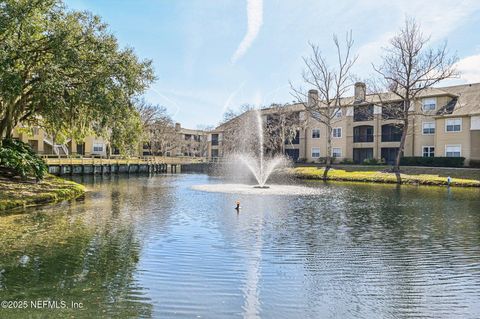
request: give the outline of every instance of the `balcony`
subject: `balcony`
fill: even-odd
[[[213,146],[215,146],[219,145],[219,135],[217,134],[212,134],[211,145]]]
[[[288,144],[293,144],[295,145],[300,143],[300,133],[301,132],[297,131],[295,137],[290,141],[286,140],[285,142],[286,146]]]
[[[382,125],[382,130],[381,141],[384,142],[399,142],[401,139],[403,131],[403,129],[401,126],[393,124],[385,124],[387,125]]]
[[[364,143],[373,142],[374,140],[374,130],[373,126],[369,126],[365,125],[364,126],[360,126],[354,127],[353,138],[354,143]]]
[[[374,138],[373,134],[368,134],[364,135],[355,135],[354,138],[354,143],[372,142],[373,142]]]
[[[354,120],[355,122],[360,121],[368,121],[373,120],[374,116],[374,106],[372,105],[363,105],[361,106],[355,106],[354,111]]]

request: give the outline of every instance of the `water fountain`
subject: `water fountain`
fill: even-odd
[[[265,150],[264,129],[261,111],[256,110],[250,113],[256,117],[249,121],[247,116],[243,123],[244,129],[241,134],[245,134],[245,139],[242,141],[243,145],[238,145],[238,150],[224,157],[225,162],[219,169],[227,179],[238,181],[243,180],[249,175],[253,175],[256,181],[255,185],[244,183],[215,183],[204,185],[197,185],[193,186],[194,189],[204,191],[237,194],[270,195],[310,195],[319,193],[319,188],[308,187],[299,185],[292,185],[292,181],[281,185],[277,184],[267,184],[269,179],[276,169],[287,166],[289,162],[288,158],[283,155],[270,156],[266,154]]]
[[[270,158],[266,159],[264,149],[264,135],[263,122],[260,111],[256,110],[255,112],[256,120],[257,132],[259,141],[258,158],[254,155],[246,154],[240,154],[239,157],[243,163],[247,166],[250,171],[254,176],[258,184],[253,187],[262,189],[269,188],[266,184],[269,177],[277,166],[286,161],[284,156],[277,156]]]

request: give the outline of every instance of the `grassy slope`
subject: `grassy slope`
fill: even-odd
[[[395,174],[378,171],[347,171],[340,169],[331,169],[328,174],[328,180],[349,181],[369,182],[386,183],[396,183],[396,178]],[[447,185],[447,180],[445,177],[431,174],[401,174],[402,183],[409,184],[434,185]],[[308,179],[322,179],[323,175],[323,168],[311,167],[298,167],[293,169],[292,168],[292,173],[299,178]],[[480,187],[480,180],[471,179],[453,178],[451,184],[452,186],[473,187]]]
[[[80,196],[85,192],[85,189],[82,185],[56,177],[51,175],[47,175],[44,180],[38,183],[31,180],[24,181],[19,179],[10,179],[0,177],[0,211],[18,207],[34,206],[40,204],[70,199]]]

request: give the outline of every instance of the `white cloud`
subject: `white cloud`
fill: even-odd
[[[464,58],[457,62],[456,67],[461,73],[461,78],[469,83],[480,82],[480,54],[474,55]]]
[[[244,55],[257,37],[261,27],[263,23],[263,0],[247,0],[247,32],[231,59],[231,62],[234,63]]]
[[[382,52],[382,47],[388,46],[388,42],[398,31],[403,25],[405,17],[414,17],[420,25],[421,29],[425,36],[431,36],[431,41],[436,41],[448,38],[449,34],[462,24],[466,22],[466,18],[472,15],[475,11],[480,10],[480,1],[476,0],[463,0],[458,3],[447,0],[425,1],[409,0],[393,2],[389,1],[379,2],[379,10],[392,10],[397,13],[389,25],[389,29],[386,30],[370,42],[362,45],[358,50],[359,56],[359,63],[369,63],[379,58]]]

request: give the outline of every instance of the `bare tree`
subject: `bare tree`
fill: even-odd
[[[222,147],[224,154],[239,152],[248,152],[253,150],[251,149],[257,149],[254,144],[258,137],[256,139],[257,129],[257,122],[255,116],[255,108],[252,106],[247,104],[240,107],[239,111],[228,110],[224,114],[224,119],[220,126],[223,134]],[[247,143],[248,140],[251,143]]]
[[[136,103],[136,108],[140,116],[142,122],[144,135],[144,141],[149,147],[150,154],[155,155],[161,155],[165,156],[166,153],[176,148],[179,144],[180,138],[175,129],[175,124],[164,106],[156,105],[147,103],[145,100],[141,100]]]
[[[311,56],[303,58],[305,69],[302,74],[303,83],[313,89],[307,90],[301,87],[296,87],[290,82],[291,93],[295,100],[303,105],[310,117],[326,126],[327,132],[327,144],[326,165],[323,177],[325,180],[331,165],[332,151],[331,142],[333,125],[338,119],[339,112],[342,112],[344,98],[353,84],[354,80],[351,70],[357,59],[357,55],[352,55],[352,48],[354,44],[351,31],[346,36],[343,47],[335,34],[333,40],[336,50],[337,61],[334,65],[330,65],[322,54],[319,47],[314,44],[310,44],[312,52]]]
[[[457,60],[456,56],[449,56],[446,42],[437,48],[427,47],[430,37],[424,37],[419,26],[414,19],[407,18],[403,27],[390,41],[389,47],[385,48],[382,65],[373,65],[375,72],[379,74],[380,78],[374,88],[376,92],[386,91],[390,92],[387,100],[397,102],[385,102],[382,94],[378,94],[379,100],[379,105],[382,109],[382,114],[386,114],[398,120],[402,131],[400,143],[393,170],[396,174],[398,182],[401,182],[399,171],[400,167],[400,160],[405,147],[406,138],[408,133],[411,117],[420,114],[424,115],[423,109],[415,106],[415,102],[425,91],[443,80],[457,76],[454,65]]]
[[[267,117],[264,127],[265,135],[264,133],[265,139],[264,141],[266,149],[274,154],[276,153],[285,154],[285,144],[292,144],[297,135],[300,130],[304,129],[306,122],[305,118],[302,118],[298,110],[293,110],[290,105],[286,104],[283,105],[279,104],[272,104],[268,109],[266,117]]]

